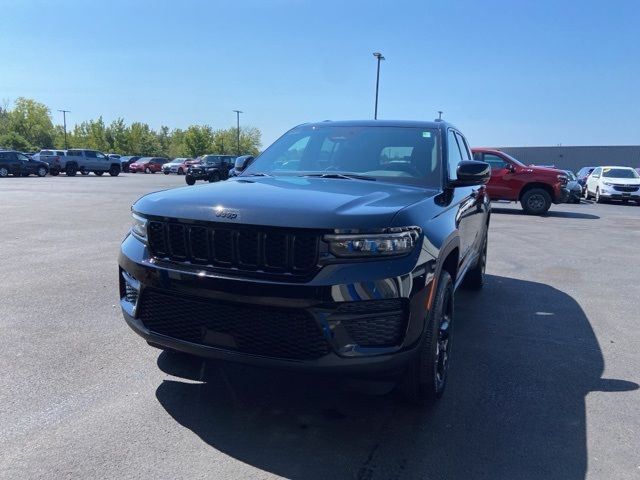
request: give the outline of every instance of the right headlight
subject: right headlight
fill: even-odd
[[[383,233],[367,234],[345,234],[325,235],[324,240],[329,243],[329,249],[331,253],[338,257],[374,257],[403,255],[411,252],[416,245],[418,241],[421,231],[419,227],[390,228],[388,232]]]
[[[131,229],[131,233],[137,238],[145,243],[147,240],[147,230],[148,220],[145,218],[139,215],[132,211],[133,223]]]

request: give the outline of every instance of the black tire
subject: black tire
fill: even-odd
[[[429,315],[428,324],[424,332],[416,357],[405,372],[400,385],[403,395],[412,403],[422,406],[431,405],[443,395],[446,383],[453,336],[454,310],[453,282],[449,272],[443,270],[440,274],[437,284],[437,289],[432,310]]]
[[[184,174],[184,170],[182,168],[178,168],[177,174],[179,175],[183,175]]]
[[[9,170],[5,167],[0,167],[0,178],[4,178],[8,177],[9,173]]]
[[[590,198],[589,192],[587,188],[585,187],[584,195],[584,199],[587,200],[591,199]]]
[[[600,196],[599,187],[596,188],[595,197],[595,202],[600,204],[604,203],[604,198]]]
[[[488,239],[488,234],[485,233],[479,256],[475,265],[472,269],[468,270],[462,283],[465,288],[472,290],[481,290],[485,282],[485,275]]]
[[[165,170],[163,170],[163,172],[165,175],[169,175],[171,173],[169,171]]]
[[[48,172],[47,173],[47,168],[43,167],[39,167],[37,170],[37,176],[40,177],[44,177],[46,176]]]
[[[531,188],[522,195],[521,202],[522,207],[525,213],[529,215],[544,215],[549,209],[552,203],[550,194],[542,188]]]
[[[117,165],[112,165],[109,170],[109,174],[110,176],[115,177],[119,175],[121,171],[121,168]]]
[[[90,174],[90,171],[88,170],[83,169],[80,171],[81,175],[86,176]]]
[[[51,170],[50,170],[49,174],[52,176],[58,176],[60,172],[58,169],[53,169]]]
[[[76,176],[77,173],[77,169],[75,165],[68,165],[67,167],[66,165],[65,171],[66,175],[71,177]]]
[[[144,171],[145,174],[147,174],[151,173],[151,169],[150,171],[149,167],[146,167]]]
[[[211,183],[217,182],[220,181],[220,174],[217,172],[213,172],[209,177],[208,181]]]
[[[185,178],[186,183],[191,186],[195,184],[196,180],[191,175],[187,175]]]
[[[106,172],[102,171],[94,171],[93,173],[97,176],[101,176]]]

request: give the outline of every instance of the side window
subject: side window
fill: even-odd
[[[506,168],[507,161],[498,156],[493,154],[485,153],[483,161],[489,164],[492,170],[497,170]]]
[[[601,171],[603,170],[599,167],[593,171],[591,176],[594,178],[599,178],[601,175]]]
[[[88,158],[97,158],[97,154],[95,151],[87,150],[85,152],[85,156]]]
[[[463,160],[471,160],[470,150],[469,150],[467,142],[461,134],[456,132],[456,136],[462,156]]]
[[[100,152],[93,152],[96,156],[96,158],[101,159],[103,160],[107,158],[105,155]]]
[[[78,151],[74,150],[68,150],[67,152],[67,156],[78,156],[80,155]]]
[[[454,131],[449,129],[447,137],[447,146],[448,156],[447,160],[448,164],[449,179],[454,180],[457,178],[456,170],[458,165],[463,158],[462,157],[456,140]]]
[[[28,161],[30,160],[26,155],[19,153],[16,154],[18,160],[23,161]]]

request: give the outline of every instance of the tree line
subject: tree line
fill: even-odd
[[[237,130],[234,126],[226,129],[214,129],[208,125],[192,125],[185,129],[162,126],[157,130],[152,129],[148,124],[141,122],[126,123],[121,117],[107,125],[100,115],[97,120],[83,121],[67,131],[67,148],[89,148],[108,153],[117,153],[125,155],[176,157],[196,157],[205,153],[237,154]],[[32,99],[21,97],[14,102],[13,109],[6,106],[0,108],[0,148],[9,148],[21,151],[36,151],[46,148],[65,149],[65,138],[63,125],[53,125],[50,109],[45,105]],[[241,127],[240,132],[240,154],[257,155],[261,144],[261,131],[254,127]]]

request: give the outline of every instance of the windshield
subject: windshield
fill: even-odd
[[[627,179],[636,178],[640,178],[640,177],[636,171],[630,168],[604,168],[602,176],[610,178],[629,178]]]
[[[436,129],[411,127],[320,125],[306,125],[297,127],[286,133],[257,158],[245,171],[242,175],[263,174],[278,176],[330,176],[334,178],[348,178],[349,174],[375,180],[423,186],[440,186],[440,154],[439,135]]]
[[[501,150],[501,154],[509,159],[517,165],[523,167],[525,167],[525,165],[521,162],[512,156],[502,151]]]
[[[133,163],[140,164],[141,164],[149,162],[151,159],[151,157],[145,157],[141,158]]]
[[[568,179],[573,181],[577,179],[576,178],[575,174],[571,171],[567,170],[566,172],[565,170],[566,176],[567,174]]]

